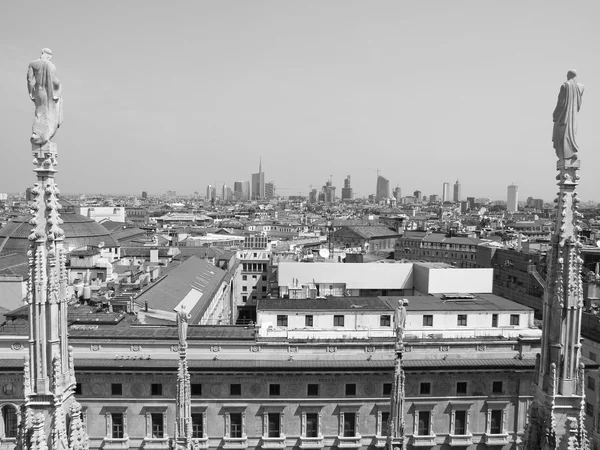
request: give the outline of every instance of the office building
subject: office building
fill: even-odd
[[[456,204],[457,203],[461,201],[461,185],[458,179],[454,185],[453,200]]]
[[[265,183],[265,199],[268,200],[275,198],[275,186],[274,182],[267,182],[269,183]]]
[[[451,201],[450,192],[450,183],[446,182],[443,183],[443,188],[442,201],[445,202]]]
[[[513,184],[512,184],[508,186],[507,199],[507,212],[517,212],[518,210],[518,186]]]
[[[397,204],[400,204],[401,202],[401,188],[397,186],[393,191],[393,195],[396,200]]]
[[[378,203],[382,200],[390,198],[389,191],[389,180],[384,177],[379,175],[377,179],[376,194],[376,202]]]
[[[332,186],[332,181],[330,180],[328,181],[327,181],[325,186],[323,186],[323,192],[322,190],[323,197],[323,201],[326,203],[334,203],[335,201],[335,191],[336,187]]]
[[[416,199],[417,203],[421,203],[423,200],[422,192],[418,190],[417,190],[415,191],[414,191],[413,195]]]
[[[252,200],[265,200],[265,187],[264,174],[262,171],[262,159],[259,164],[259,172],[252,175]]]
[[[341,197],[342,201],[349,201],[353,199],[353,191],[351,185],[351,178],[349,174],[346,179],[344,181],[344,186],[342,189],[342,193]]]

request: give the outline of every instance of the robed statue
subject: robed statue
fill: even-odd
[[[408,305],[408,299],[399,299],[398,302],[398,306],[395,312],[395,317],[394,317],[396,329],[396,335],[397,339],[401,340],[403,339],[406,322],[407,313],[406,309],[406,305]]]
[[[29,96],[35,105],[35,113],[30,141],[34,144],[43,145],[50,141],[63,121],[62,106],[62,90],[61,85],[56,75],[56,68],[50,60],[52,56],[52,52],[49,48],[44,48],[39,59],[32,61],[29,65],[27,75],[27,84]]]
[[[182,305],[177,313],[177,320],[179,343],[180,347],[186,347],[187,333],[188,323],[191,316],[186,311],[185,305]]]
[[[577,159],[578,147],[576,140],[577,126],[577,114],[580,108],[584,90],[584,86],[577,82],[577,74],[575,70],[569,70],[567,74],[567,81],[563,83],[560,89],[557,104],[553,114],[553,135],[552,139],[555,151],[560,162],[570,165],[574,163]]]

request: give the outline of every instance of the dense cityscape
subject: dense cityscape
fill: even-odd
[[[558,37],[539,38],[530,28],[551,32],[564,13],[548,6],[549,24],[531,27],[527,17],[539,18],[538,9],[446,8],[441,20],[415,4],[406,10],[421,20],[404,22],[396,4],[371,8],[349,1],[343,10],[332,4],[249,6],[179,5],[186,14],[169,22],[178,6],[149,3],[142,8],[125,3],[117,9],[60,5],[43,20],[16,4],[3,33],[22,37],[0,45],[23,77],[25,65],[21,52],[33,45],[20,32],[32,20],[35,38],[50,41],[26,67],[27,96],[9,97],[0,114],[7,124],[0,209],[0,450],[389,449],[595,450],[600,448],[600,206],[593,197],[597,191],[589,116],[578,130],[582,103],[594,114],[598,98],[587,98],[577,70],[566,69],[546,104],[553,103],[552,121],[526,117],[537,114],[493,83],[508,78],[494,58],[544,61],[539,52],[519,52],[521,45],[563,46]],[[435,55],[429,82],[415,83],[415,69],[389,95],[386,63],[396,70],[408,61],[425,61],[420,54]],[[104,40],[108,50],[88,52],[100,60],[113,51],[115,77],[77,50]],[[522,113],[529,123],[511,135],[486,116],[512,119]],[[329,102],[303,105],[318,90],[348,100],[334,110]],[[491,85],[475,82],[456,88],[462,70],[488,74]],[[287,143],[277,153],[257,151],[275,136]],[[381,57],[389,44],[402,46],[403,56],[394,61]],[[16,90],[15,68],[0,68],[8,80],[0,89]],[[46,26],[64,17],[68,39]],[[511,180],[500,199],[489,197],[503,180]],[[418,108],[421,98],[439,103],[440,110]],[[33,173],[21,170],[21,152],[32,161]],[[148,54],[162,57],[152,70],[143,63]],[[549,181],[558,187],[554,198],[542,198]],[[503,166],[511,144],[521,157]],[[399,128],[380,126],[392,117],[404,119]],[[30,134],[22,133],[25,109],[32,123]],[[182,58],[191,42],[200,58]],[[129,47],[134,42],[145,44],[137,59]],[[476,108],[486,90],[491,96],[486,108]],[[409,115],[418,116],[425,125],[407,125]],[[189,193],[178,189],[216,180]],[[586,19],[575,35],[595,28]],[[96,87],[94,102],[80,94]],[[450,148],[433,150],[437,138]],[[9,150],[15,142],[32,152]],[[516,37],[505,35],[509,18]],[[207,100],[213,86],[217,92],[213,105]],[[190,75],[173,74],[183,64]],[[176,92],[192,101],[177,103]]]

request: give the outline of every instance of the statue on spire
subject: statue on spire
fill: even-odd
[[[32,144],[36,144],[42,146],[50,141],[63,121],[62,100],[62,87],[56,75],[56,67],[50,60],[52,57],[52,52],[49,48],[44,48],[39,59],[32,61],[29,65],[27,75],[27,85],[30,98],[35,103],[35,113],[30,140]]]
[[[567,165],[572,165],[577,159],[577,155],[579,147],[576,141],[577,125],[577,115],[581,105],[584,88],[582,84],[577,82],[577,74],[575,70],[569,70],[567,74],[567,81],[563,83],[560,89],[557,104],[553,113],[553,122],[554,122],[552,139],[555,151],[559,161]]]

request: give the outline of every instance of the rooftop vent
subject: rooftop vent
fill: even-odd
[[[442,296],[442,300],[446,301],[463,302],[473,302],[477,301],[475,296],[471,294],[461,293],[452,293],[450,294],[443,294]]]

